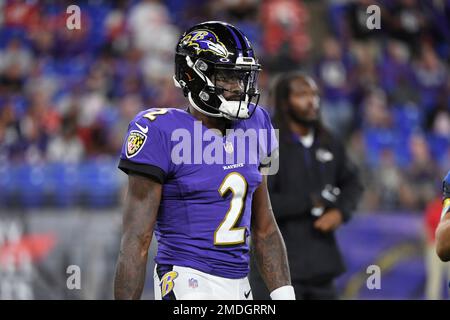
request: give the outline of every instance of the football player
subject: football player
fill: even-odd
[[[115,278],[114,293],[117,299],[140,299],[145,279],[148,250],[154,232],[158,242],[154,278],[156,299],[252,299],[251,289],[247,277],[249,270],[249,240],[250,236],[258,267],[273,299],[296,299],[291,283],[285,245],[272,212],[265,178],[260,171],[267,163],[264,159],[276,153],[277,142],[271,133],[265,139],[257,139],[262,151],[255,162],[247,161],[254,156],[246,157],[244,162],[236,160],[239,145],[245,144],[246,135],[236,135],[229,140],[228,130],[273,130],[269,116],[258,104],[257,75],[261,68],[250,43],[242,32],[228,23],[211,21],[196,25],[183,34],[176,47],[174,81],[191,103],[187,109],[149,109],[139,113],[129,125],[127,137],[123,146],[119,168],[129,175],[128,191],[123,219],[123,231]],[[219,141],[221,147],[214,152],[225,150],[222,158],[232,157],[233,161],[224,164],[219,161],[214,162],[199,159],[210,141],[202,141],[200,147],[192,142],[181,152],[177,152],[180,135],[187,133],[191,136],[210,130],[210,140]]]
[[[441,221],[438,226],[436,232],[436,249],[437,253],[441,260],[445,262],[450,260],[450,170],[444,179],[443,184],[443,208],[441,217]]]

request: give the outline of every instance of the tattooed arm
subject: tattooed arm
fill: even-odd
[[[273,214],[267,189],[267,177],[263,176],[263,181],[254,194],[252,205],[252,248],[259,271],[270,293],[282,287],[291,285],[290,273],[285,244]]]
[[[148,256],[148,249],[152,238],[153,230],[156,219],[161,197],[162,185],[148,178],[141,176],[129,174],[129,187],[127,197],[125,201],[125,210],[123,218],[123,229],[121,242],[114,283],[114,295],[115,299],[139,299],[141,296],[145,280],[147,260]]]

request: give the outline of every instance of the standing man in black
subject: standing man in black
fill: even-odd
[[[330,134],[321,124],[319,112],[319,94],[316,84],[312,78],[299,73],[289,73],[281,76],[274,89],[275,110],[274,126],[280,130],[279,169],[278,174],[268,177],[271,202],[278,224],[286,243],[293,285],[298,299],[336,299],[337,295],[334,286],[334,279],[346,270],[333,232],[343,223],[348,221],[356,207],[363,189],[355,167],[348,158],[343,144]],[[252,288],[256,299],[266,299],[266,293],[255,273],[252,273]]]

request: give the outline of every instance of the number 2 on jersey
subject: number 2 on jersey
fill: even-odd
[[[243,176],[236,172],[232,172],[225,177],[218,191],[223,198],[231,190],[232,196],[230,206],[223,220],[214,233],[214,245],[233,245],[243,243],[245,242],[245,227],[235,227],[242,213],[244,206],[247,193],[247,182]]]
[[[150,121],[154,121],[155,120],[157,115],[163,115],[167,113],[169,111],[166,109],[160,109],[160,108],[153,111],[149,112],[144,115],[143,117],[144,117],[150,120]]]

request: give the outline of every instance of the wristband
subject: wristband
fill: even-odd
[[[293,286],[289,285],[285,285],[274,290],[270,293],[270,296],[272,300],[295,300],[295,294]]]

